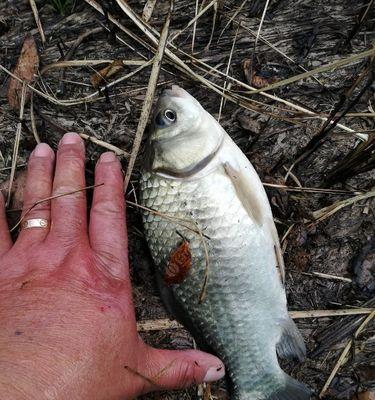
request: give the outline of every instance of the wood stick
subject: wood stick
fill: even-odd
[[[374,308],[359,308],[357,309],[326,310],[293,311],[290,311],[289,314],[293,319],[316,318],[333,317],[338,317],[340,316],[370,314],[375,312]],[[166,318],[162,319],[146,320],[137,322],[137,328],[139,332],[143,332],[163,330],[174,329],[180,329],[184,327],[175,320]]]

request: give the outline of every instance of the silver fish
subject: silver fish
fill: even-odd
[[[306,386],[290,377],[280,368],[277,356],[303,360],[306,352],[302,337],[292,319],[288,316],[285,291],[283,286],[284,268],[281,250],[268,199],[258,175],[246,157],[214,118],[206,112],[197,100],[180,87],[172,85],[172,89],[165,90],[158,101],[141,181],[141,205],[159,212],[144,211],[143,218],[146,237],[156,267],[160,293],[167,308],[192,334],[201,347],[218,355],[225,364],[233,400],[305,400],[310,398],[310,391]],[[181,242],[182,238],[188,242],[193,264],[182,282],[168,285],[164,282],[171,256]],[[208,252],[208,274],[207,269],[205,247]],[[206,276],[207,280],[203,297],[202,290]]]

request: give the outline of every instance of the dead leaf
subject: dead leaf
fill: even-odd
[[[171,254],[169,262],[165,271],[164,277],[164,281],[166,285],[178,284],[184,281],[191,267],[192,263],[192,258],[190,250],[188,241],[184,240]]]
[[[10,207],[12,209],[22,209],[23,203],[24,191],[26,183],[26,178],[27,174],[26,169],[18,172],[17,176],[13,182],[11,194],[12,195]],[[9,184],[9,180],[1,183],[0,186],[0,190],[4,193],[8,192]]]
[[[114,60],[111,64],[97,72],[91,76],[90,80],[92,84],[95,88],[98,88],[103,81],[114,75],[118,72],[123,69],[123,65],[122,60]]]
[[[371,391],[365,391],[367,392],[358,393],[360,394],[355,394],[352,400],[375,400],[375,392]]]
[[[242,67],[245,78],[248,83],[255,88],[258,89],[265,87],[279,80],[278,78],[271,76],[265,76],[262,72],[258,65],[252,63],[252,59],[245,59],[242,63]]]
[[[26,182],[27,170],[22,170],[17,173],[17,176],[13,182],[11,194],[11,200],[10,204],[9,209],[14,210],[21,210],[23,206],[24,191]],[[7,214],[8,220],[8,225],[11,227],[15,225],[18,221],[22,212],[12,212]],[[7,181],[0,183],[0,189],[3,194],[8,193],[9,183],[9,179]]]
[[[24,81],[29,84],[34,81],[37,72],[39,67],[39,58],[35,41],[32,35],[27,35],[23,43],[22,49],[15,68],[12,73]],[[11,77],[8,89],[8,103],[12,109],[17,110],[20,108],[20,104],[22,88],[22,83]],[[28,89],[26,92],[25,104],[30,96],[30,92]]]

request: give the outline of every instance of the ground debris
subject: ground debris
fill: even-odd
[[[237,0],[225,0],[215,10],[213,6],[166,48],[184,63],[184,72],[175,66],[168,56],[161,66],[156,95],[165,87],[175,83],[190,91],[211,114],[218,115],[225,80],[228,95],[236,101],[224,100],[220,121],[233,139],[247,155],[263,181],[284,185],[297,189],[268,188],[280,238],[285,235],[286,284],[289,309],[299,313],[304,310],[322,310],[320,318],[296,319],[311,353],[320,349],[320,353],[298,366],[289,363],[285,370],[318,392],[333,368],[343,344],[334,340],[336,328],[339,336],[348,341],[363,315],[341,318],[326,311],[361,307],[370,295],[361,285],[353,265],[373,234],[373,210],[371,200],[358,202],[343,208],[313,226],[304,224],[310,213],[351,197],[352,193],[298,191],[298,180],[302,187],[321,189],[326,187],[327,174],[335,169],[346,156],[363,148],[350,131],[367,132],[370,138],[374,136],[373,89],[369,88],[332,131],[328,138],[311,156],[292,171],[296,180],[285,171],[322,127],[322,118],[329,117],[337,101],[367,64],[364,58],[333,70],[329,70],[263,93],[250,94],[242,65],[243,60],[254,58],[256,77],[282,80],[367,51],[375,39],[372,1],[327,0],[308,1],[272,0],[267,8],[254,55],[253,50],[265,1],[247,1],[242,8]],[[78,63],[65,68],[53,68],[38,78],[34,87],[50,97],[46,98],[34,94],[35,123],[40,138],[55,148],[65,130],[86,134],[88,179],[92,178],[96,161],[106,146],[115,146],[126,171],[128,156],[131,151],[151,68],[142,68],[140,61],[151,62],[156,46],[117,6],[108,10],[132,37],[85,2],[75,2],[73,12],[69,6],[64,19],[49,6],[38,2],[38,9],[46,36],[46,45],[39,47],[41,66],[55,65],[71,53],[70,61]],[[165,320],[167,316],[155,286],[151,259],[144,239],[138,208],[128,207],[129,241],[136,311],[138,320]],[[26,32],[36,32],[35,20],[28,2],[8,2],[1,8],[0,29],[0,65],[10,70],[16,64]],[[366,392],[374,378],[370,370],[374,363],[375,346],[365,337],[355,342],[353,355],[341,368],[329,391],[335,400],[351,400],[356,392]],[[337,176],[330,184],[332,189],[354,191],[356,195],[369,191],[374,185],[373,170],[367,170],[369,163],[356,164],[362,160],[371,161],[371,146],[356,159],[347,159],[343,174],[336,168]],[[18,116],[11,111],[6,96],[0,97],[0,180],[8,180]],[[148,344],[164,348],[186,348],[191,338],[184,329],[162,329],[173,325],[170,321],[157,326],[158,330],[140,332]],[[149,8],[145,16],[152,34],[160,33],[169,6],[165,0],[130,0],[126,3],[140,18],[147,2]],[[168,40],[187,26],[199,11],[210,2],[193,0],[176,0]],[[95,97],[90,78],[103,65],[108,65],[114,60],[134,61],[119,72]],[[30,112],[26,107],[16,167],[24,165],[33,147],[34,139],[30,130]],[[136,198],[138,177],[144,161],[144,137],[129,185],[129,190]],[[164,400],[197,400],[196,388],[173,393],[163,393],[158,396]],[[312,273],[346,277],[352,282],[319,278]],[[193,74],[206,79],[218,89],[216,93],[199,82]],[[213,398],[225,384],[221,382],[211,388]],[[117,81],[136,69],[140,69],[129,78]],[[11,79],[1,70],[1,82]],[[155,399],[154,395],[144,395],[143,400]],[[5,84],[0,84],[1,95],[6,92]],[[342,46],[351,33],[350,44]],[[366,255],[360,264],[368,265]],[[332,325],[339,318],[343,325]],[[188,340],[179,340],[182,332]],[[351,169],[352,163],[360,168]],[[231,52],[236,33],[237,39]],[[369,335],[375,332],[369,327]]]
[[[39,58],[36,43],[32,35],[27,35],[23,43],[20,55],[18,59],[17,64],[13,72],[14,75],[28,84],[34,81],[37,72],[39,67]],[[14,78],[11,78],[9,83],[8,92],[8,101],[11,108],[15,110],[18,110],[20,106],[22,87],[22,83]],[[29,91],[26,91],[25,104],[30,96]]]

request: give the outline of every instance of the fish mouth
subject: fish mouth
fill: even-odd
[[[163,91],[162,96],[172,97],[183,98],[191,98],[191,95],[186,91],[184,89],[177,85],[172,85],[171,89],[166,89]]]

